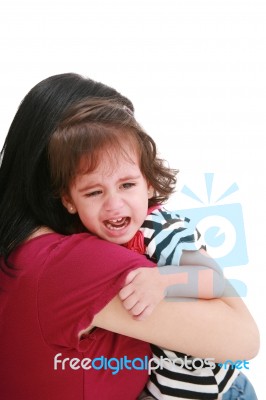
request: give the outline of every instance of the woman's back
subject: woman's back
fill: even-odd
[[[1,270],[1,329],[0,333],[1,353],[1,367],[0,393],[6,400],[21,399],[55,400],[103,399],[135,399],[143,387],[147,379],[147,370],[122,369],[118,368],[114,359],[111,368],[104,369],[103,361],[112,358],[120,359],[126,356],[129,361],[137,357],[143,359],[150,354],[149,345],[140,341],[100,329],[95,330],[80,341],[77,334],[89,325],[93,317],[117,292],[121,286],[128,271],[128,250],[102,241],[88,234],[65,236],[53,233],[37,237],[19,246],[10,256],[10,260],[17,268],[15,277],[7,274]],[[83,358],[98,359],[94,364],[88,360],[81,363]],[[140,257],[136,254],[136,265],[140,264]],[[63,363],[64,358],[75,359],[70,365],[70,359]],[[119,260],[113,266],[111,260]],[[119,257],[115,254],[119,248]],[[130,262],[132,269],[132,252]],[[3,258],[0,261],[3,267]]]

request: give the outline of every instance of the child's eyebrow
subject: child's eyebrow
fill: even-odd
[[[130,176],[126,176],[119,179],[118,182],[130,180],[136,180],[141,178],[141,175],[128,175]]]
[[[94,184],[87,185],[79,189],[78,188],[78,192],[82,193],[86,191],[90,190],[98,186],[99,186],[101,185],[96,183]]]
[[[78,189],[78,192],[82,193],[89,190],[94,189],[94,188],[102,186],[102,184],[97,182],[92,182],[83,187]],[[140,179],[141,177],[140,173],[139,175],[129,175],[121,178],[117,181],[118,183],[127,181],[136,180]]]

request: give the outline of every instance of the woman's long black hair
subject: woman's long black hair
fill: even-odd
[[[42,81],[32,88],[21,103],[12,123],[5,141],[1,154],[0,181],[0,253],[6,260],[11,251],[41,226],[47,226],[59,233],[66,234],[70,233],[68,228],[73,222],[73,216],[67,213],[60,200],[55,198],[52,192],[48,165],[47,150],[50,137],[71,105],[84,99],[92,97],[101,98],[111,98],[116,99],[133,111],[133,106],[131,102],[120,94],[114,89],[103,84],[72,73],[67,73],[50,77]]]

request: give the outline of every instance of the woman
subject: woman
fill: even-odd
[[[58,198],[54,197],[50,174],[47,150],[51,136],[67,111],[73,104],[89,97],[106,97],[114,98],[133,111],[131,102],[109,87],[74,74],[64,74],[48,78],[37,85],[30,91],[21,104],[13,121],[4,145],[0,175],[0,215],[1,317],[2,325],[0,333],[1,359],[0,394],[6,399],[67,399],[137,399],[147,379],[147,365],[150,352],[147,342],[202,357],[212,357],[217,362],[229,359],[249,359],[257,353],[259,339],[255,323],[241,300],[234,296],[206,301],[170,303],[162,301],[146,321],[136,321],[129,316],[122,306],[117,294],[123,285],[128,272],[135,268],[153,266],[146,258],[114,244],[105,242],[87,233],[80,233],[80,226],[78,217],[67,212]]]

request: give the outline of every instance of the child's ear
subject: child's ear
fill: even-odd
[[[152,185],[148,184],[148,199],[151,199],[154,195],[154,187],[153,189]]]
[[[71,199],[69,195],[65,194],[61,196],[61,199],[62,203],[67,210],[70,214],[74,214],[78,211],[77,210]]]

